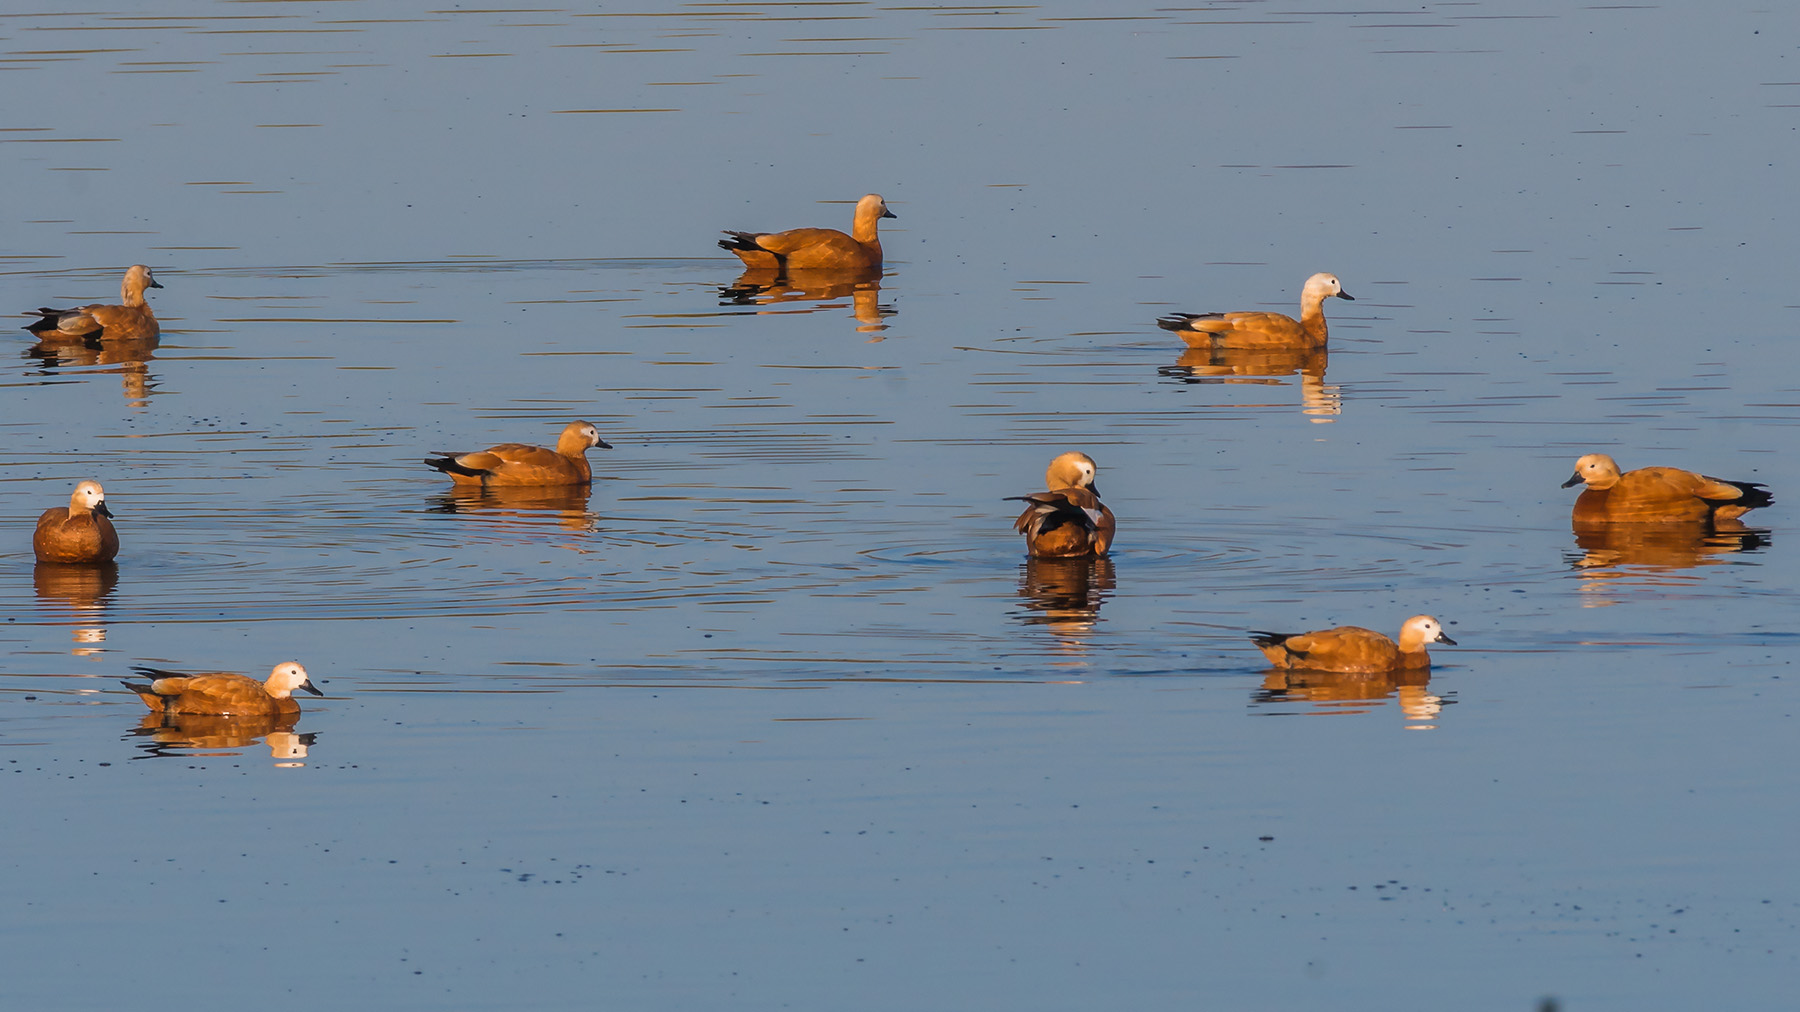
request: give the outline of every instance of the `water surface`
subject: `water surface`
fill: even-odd
[[[4,993],[35,1009],[139,1002],[168,966],[149,938],[180,939],[208,960],[200,986],[261,1004],[457,1008],[697,1008],[1190,1008],[1200,995],[1233,1008],[1524,1008],[1550,994],[1572,1009],[1782,1008],[1795,962],[1791,576],[1781,503],[1746,538],[1578,539],[1559,483],[1589,450],[1794,490],[1793,239],[1780,215],[1796,120],[1795,16],[1778,8],[1449,4],[1392,12],[1243,3],[1135,9],[1072,2],[980,8],[853,3],[670,5],[607,11],[282,3],[21,13],[2,19],[13,212],[0,290],[16,309],[109,299],[126,264],[155,266],[160,342],[38,347],[20,330],[3,368],[0,580],[0,751],[18,814],[0,929],[16,966]],[[121,679],[133,664],[262,672],[298,657],[327,691],[291,730],[148,732]],[[761,288],[713,244],[719,230],[844,224],[864,191],[894,207],[879,284]],[[1462,643],[1406,684],[1271,675],[1244,630],[1397,624],[1428,610]],[[1024,560],[1004,497],[1034,490],[1061,449],[1094,454],[1121,536],[1110,561],[1059,567]],[[606,437],[591,495],[457,495],[421,458],[508,440],[545,442],[580,417]],[[1165,312],[1290,307],[1314,270],[1343,278],[1328,355],[1196,356],[1152,322]],[[26,550],[30,521],[85,477],[103,480],[126,547],[114,572],[45,572]]]

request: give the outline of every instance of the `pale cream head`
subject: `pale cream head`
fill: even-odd
[[[888,210],[883,197],[878,194],[871,193],[864,196],[858,201],[856,212],[856,219],[896,218],[897,216]]]
[[[1302,303],[1321,303],[1327,297],[1337,297],[1350,301],[1356,301],[1344,289],[1339,279],[1333,274],[1326,272],[1313,274],[1303,286]]]
[[[275,666],[265,684],[267,690],[273,698],[289,698],[296,689],[305,689],[319,695],[319,690],[311,685],[308,674],[302,665],[297,662],[285,662]]]
[[[1416,615],[1403,622],[1399,644],[1403,651],[1421,649],[1425,644],[1439,642],[1451,645],[1457,644],[1445,634],[1438,620],[1429,615]]]
[[[140,264],[129,267],[121,284],[121,297],[124,304],[130,306],[143,304],[143,292],[148,288],[163,288],[155,279],[149,266]]]
[[[70,512],[74,515],[86,514],[94,511],[104,503],[104,493],[101,484],[92,480],[84,480],[78,484],[71,495],[70,504]]]
[[[566,453],[581,451],[592,447],[611,448],[601,437],[597,429],[592,423],[584,421],[575,421],[567,425],[559,437],[558,444],[559,451]]]
[[[1097,476],[1097,466],[1094,460],[1085,453],[1070,451],[1059,455],[1051,461],[1046,471],[1046,488],[1050,490],[1071,487],[1089,488],[1098,493],[1095,483]]]
[[[1576,463],[1574,474],[1564,487],[1568,487],[1583,481],[1589,489],[1603,490],[1610,488],[1618,482],[1621,476],[1620,468],[1609,455],[1596,453],[1582,456]]]

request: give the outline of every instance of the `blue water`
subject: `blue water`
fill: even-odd
[[[9,1005],[186,1007],[991,1009],[1392,1007],[1785,1008],[1796,956],[1793,567],[1781,564],[1797,419],[1785,195],[1800,94],[1786,9],[1452,5],[1384,12],[1231,3],[1183,10],[1072,3],[994,8],[795,4],[498,11],[389,4],[221,4],[0,18],[10,219],[0,293],[16,309],[111,299],[126,264],[151,263],[164,335],[154,347],[40,347],[21,329],[0,373],[0,613],[0,757],[16,826],[0,880]],[[1587,451],[1771,485],[1756,538],[1657,549],[1577,544],[1560,482]],[[140,729],[143,705],[116,684],[134,664],[261,674],[292,657],[322,685],[291,735],[184,743]],[[875,190],[894,208],[879,290],[744,296],[717,230],[847,225],[853,200]],[[1455,636],[1423,686],[1288,679],[1268,673],[1244,632],[1356,623],[1388,631],[1425,610]],[[1315,270],[1343,278],[1325,361],[1198,361],[1152,321],[1163,312],[1292,307]],[[1060,450],[1090,452],[1121,531],[1110,567],[1028,566],[1003,497],[1031,492]],[[506,441],[548,442],[575,417],[601,428],[591,496],[459,498],[421,458]],[[34,573],[28,527],[84,477],[103,481],[125,547],[114,577]]]

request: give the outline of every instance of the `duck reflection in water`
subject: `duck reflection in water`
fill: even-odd
[[[1584,607],[1601,607],[1619,603],[1622,592],[1655,588],[1670,590],[1692,587],[1701,575],[1684,571],[1725,564],[1748,563],[1732,557],[1757,552],[1771,542],[1769,531],[1747,527],[1737,520],[1716,520],[1710,524],[1620,523],[1574,523],[1576,552],[1565,553],[1566,560],[1580,575]]]
[[[1286,386],[1285,377],[1298,374],[1300,378],[1301,411],[1316,423],[1331,423],[1342,411],[1342,396],[1338,386],[1324,383],[1329,355],[1327,348],[1238,348],[1207,346],[1190,346],[1180,356],[1175,365],[1159,367],[1160,374],[1191,384],[1234,384]]]
[[[1100,608],[1116,589],[1114,561],[1106,556],[1079,557],[1031,557],[1021,566],[1018,592],[1023,608],[1015,617],[1023,624],[1044,627],[1058,635],[1060,647],[1075,653],[1085,653],[1085,638],[1095,626]]]
[[[591,486],[486,486],[457,484],[438,496],[433,512],[484,516],[506,521],[514,521],[520,528],[542,528],[549,520],[562,529],[572,531],[592,531],[598,529],[599,517],[589,509]]]
[[[101,336],[65,337],[52,330],[24,353],[26,357],[36,359],[41,363],[44,375],[53,375],[64,370],[77,368],[90,372],[101,372],[120,375],[123,395],[134,405],[140,406],[151,394],[155,383],[148,366],[160,344],[159,336],[110,338]]]
[[[107,600],[119,580],[119,568],[114,562],[85,564],[37,563],[33,571],[33,586],[40,605],[51,611],[66,611],[83,623],[95,623],[72,630],[74,656],[97,657],[103,654],[106,630],[103,624]]]
[[[78,564],[56,563],[36,563],[33,572],[34,591],[42,604],[65,604],[76,612],[95,612],[104,610],[106,601],[118,582],[119,568],[115,562]]]
[[[875,334],[888,329],[885,318],[896,314],[896,309],[879,304],[881,271],[845,271],[753,269],[746,270],[732,285],[719,289],[720,303],[727,306],[782,307],[761,309],[758,315],[774,312],[808,312],[845,309],[842,300],[848,299],[852,316],[858,321],[857,332]],[[799,305],[808,302],[831,303],[814,306]]]
[[[1429,691],[1430,668],[1405,668],[1376,674],[1273,669],[1265,675],[1262,685],[1252,696],[1252,707],[1273,707],[1296,703],[1305,704],[1305,712],[1317,714],[1356,714],[1372,712],[1390,699],[1396,699],[1408,730],[1434,729],[1436,718],[1447,702]]]
[[[301,714],[293,713],[247,716],[150,712],[145,714],[129,735],[145,739],[139,746],[150,756],[193,756],[199,753],[229,756],[261,742],[269,749],[270,757],[287,765],[303,765],[297,761],[307,757],[317,733],[297,733],[293,730]]]

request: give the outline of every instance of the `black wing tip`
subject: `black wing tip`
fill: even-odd
[[[1770,505],[1775,502],[1773,495],[1764,483],[1744,482],[1730,482],[1744,493],[1739,503],[1748,508],[1759,508]]]
[[[122,679],[118,683],[135,693],[146,694],[154,694],[152,685],[147,683],[137,683],[126,681]]]
[[[1287,634],[1261,630],[1249,630],[1248,634],[1253,643],[1261,647],[1269,647],[1281,645],[1294,634]]]
[[[731,238],[717,240],[720,248],[732,251],[762,251],[760,246],[755,243],[755,233],[726,230],[724,234]]]
[[[464,466],[457,462],[455,458],[450,456],[423,459],[423,463],[441,472],[477,478],[485,478],[489,472]]]
[[[1194,323],[1204,320],[1216,320],[1221,321],[1225,319],[1225,313],[1213,312],[1211,313],[1183,313],[1173,314],[1159,318],[1157,322],[1160,327],[1173,331],[1180,331],[1191,330]]]
[[[1746,509],[1762,508],[1773,504],[1775,500],[1765,483],[1738,481],[1702,475],[1710,480],[1734,487],[1739,490],[1740,496],[1735,500],[1719,504],[1723,506],[1734,506]]]

